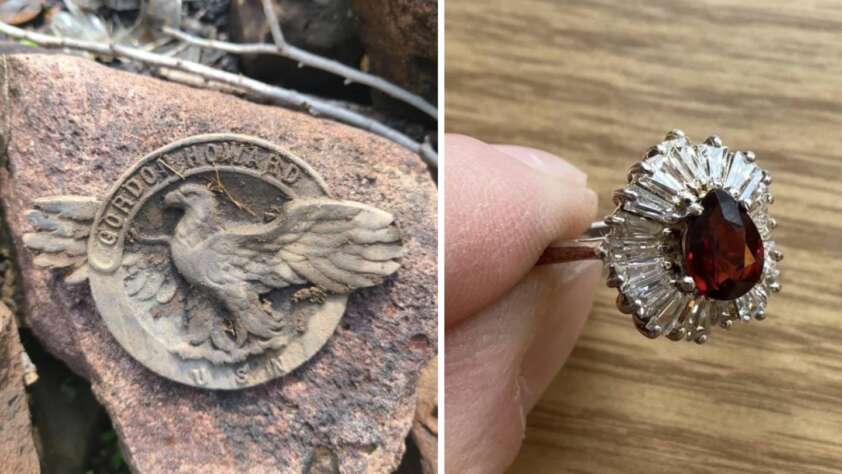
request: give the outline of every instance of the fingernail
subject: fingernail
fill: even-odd
[[[583,185],[587,184],[587,175],[576,167],[557,156],[544,151],[532,148],[514,145],[492,145],[498,150],[542,174],[548,175],[568,182],[572,182]]]

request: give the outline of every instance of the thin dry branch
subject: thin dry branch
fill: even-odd
[[[270,28],[273,40],[279,50],[283,50],[287,45],[281,29],[280,24],[274,11],[272,0],[262,0],[263,11]]]
[[[418,109],[434,118],[437,118],[437,108],[430,104],[421,97],[381,78],[347,66],[342,63],[319,56],[287,44],[282,49],[270,44],[240,44],[197,37],[170,27],[164,27],[163,32],[186,43],[205,48],[217,50],[237,55],[252,54],[265,54],[282,56],[296,61],[300,64],[329,72],[344,78],[347,83],[354,82],[368,86]]]
[[[128,46],[111,43],[100,43],[70,38],[59,37],[28,31],[0,22],[0,33],[16,39],[25,40],[46,48],[64,48],[92,53],[100,56],[120,57],[141,62],[148,65],[179,70],[194,74],[210,81],[231,85],[244,90],[257,97],[293,108],[304,110],[313,115],[328,117],[368,131],[386,138],[405,147],[418,154],[431,166],[437,166],[437,155],[425,149],[425,145],[377,121],[314,97],[305,95],[290,89],[274,86],[252,79],[207,66],[196,62],[170,57]]]
[[[422,98],[396,85],[376,76],[365,73],[357,69],[349,67],[340,62],[317,55],[289,44],[285,39],[278,19],[274,11],[271,0],[262,0],[263,11],[270,28],[273,40],[277,48],[276,54],[295,60],[300,64],[327,71],[345,78],[347,82],[355,82],[369,86],[407,103],[436,119],[438,118],[437,109]]]
[[[182,180],[186,179],[183,173],[182,173],[173,167],[162,157],[158,158],[158,162],[159,162],[168,169],[176,175]]]

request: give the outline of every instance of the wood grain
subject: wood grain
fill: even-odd
[[[681,128],[697,141],[716,133],[733,149],[752,149],[775,179],[772,214],[780,224],[774,235],[787,255],[782,267],[783,292],[770,301],[768,320],[714,332],[708,345],[644,339],[614,307],[614,290],[599,290],[591,318],[573,355],[528,420],[527,439],[511,472],[643,473],[658,472],[842,472],[842,205],[839,197],[842,168],[842,3],[826,1],[664,1],[448,0],[446,6],[446,129],[489,141],[530,145],[557,153],[587,171],[601,198],[601,213],[610,211],[610,192],[625,183],[625,169],[672,128]]]

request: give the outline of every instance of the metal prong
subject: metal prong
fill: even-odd
[[[634,316],[642,321],[646,315],[646,308],[641,304],[643,303],[639,300],[635,300],[635,309],[633,313]]]
[[[657,155],[662,154],[664,153],[664,149],[659,143],[659,145],[649,148],[644,156],[644,159],[651,158]]]
[[[774,293],[779,293],[781,290],[781,284],[778,282],[774,282],[770,284],[769,285],[769,289]]]
[[[631,166],[628,171],[627,176],[627,181],[631,182],[637,177],[641,175],[645,175],[650,176],[653,174],[653,170],[644,162],[638,162]]]
[[[764,184],[768,186],[772,184],[773,181],[771,175],[767,174],[769,173],[764,173],[764,177],[762,181]]]
[[[782,251],[778,249],[775,249],[770,252],[770,256],[774,261],[779,262],[784,259],[784,255]]]
[[[688,207],[687,212],[688,210],[688,215],[694,216],[698,216],[702,215],[704,211],[704,208],[701,204],[697,203],[693,203]]]
[[[686,138],[686,135],[682,130],[678,129],[674,129],[669,132],[665,135],[665,140],[672,140],[680,138]]]
[[[761,310],[755,314],[755,319],[758,320],[762,320],[766,319],[766,317],[765,310]]]
[[[719,136],[714,135],[706,138],[704,141],[705,144],[711,146],[718,147],[722,147],[723,144]]]
[[[756,161],[756,156],[754,152],[752,151],[747,151],[743,153],[745,154],[746,160],[750,163],[752,163]]]
[[[632,202],[637,201],[638,195],[632,191],[628,189],[623,188],[615,191],[612,198],[615,205],[620,205],[626,202]]]
[[[629,300],[624,294],[620,293],[616,299],[616,305],[618,309],[621,313],[628,314],[633,314],[638,306],[634,302]]]
[[[679,341],[685,338],[687,332],[685,328],[681,327],[681,328],[676,329],[666,335],[666,337],[674,341]]]
[[[773,204],[775,200],[774,195],[770,193],[766,194],[766,200],[767,204]]]
[[[660,334],[650,330],[646,326],[646,322],[640,319],[637,314],[633,314],[633,321],[636,327],[640,333],[649,338],[657,338]]]
[[[600,260],[605,261],[608,255],[608,251],[606,249],[603,245],[601,245],[595,250],[596,258]]]
[[[698,344],[705,344],[708,340],[708,335],[706,334],[700,334],[695,338],[695,342]]]
[[[669,271],[670,270],[673,268],[673,264],[671,261],[667,260],[663,260],[661,263],[661,267],[665,270]]]
[[[724,320],[720,322],[720,326],[724,329],[731,329],[733,325],[733,321],[731,320]]]
[[[777,226],[777,221],[773,218],[769,218],[768,221],[768,225],[770,229],[775,229]]]
[[[682,292],[689,293],[694,293],[696,290],[695,284],[693,278],[689,276],[685,276],[675,282],[675,283]]]
[[[623,277],[614,273],[609,275],[606,282],[607,286],[611,288],[619,288],[625,281]]]
[[[611,215],[607,216],[604,220],[605,223],[609,225],[617,225],[622,224],[626,221],[621,217],[617,215],[616,215]]]
[[[686,191],[682,191],[677,197],[678,204],[684,207],[687,207],[697,202],[696,196],[691,193]]]

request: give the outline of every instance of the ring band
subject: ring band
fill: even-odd
[[[600,248],[610,228],[604,221],[598,221],[591,224],[588,230],[580,238],[575,240],[558,242],[545,249],[535,265],[542,265],[562,263],[583,260],[602,259]]]

